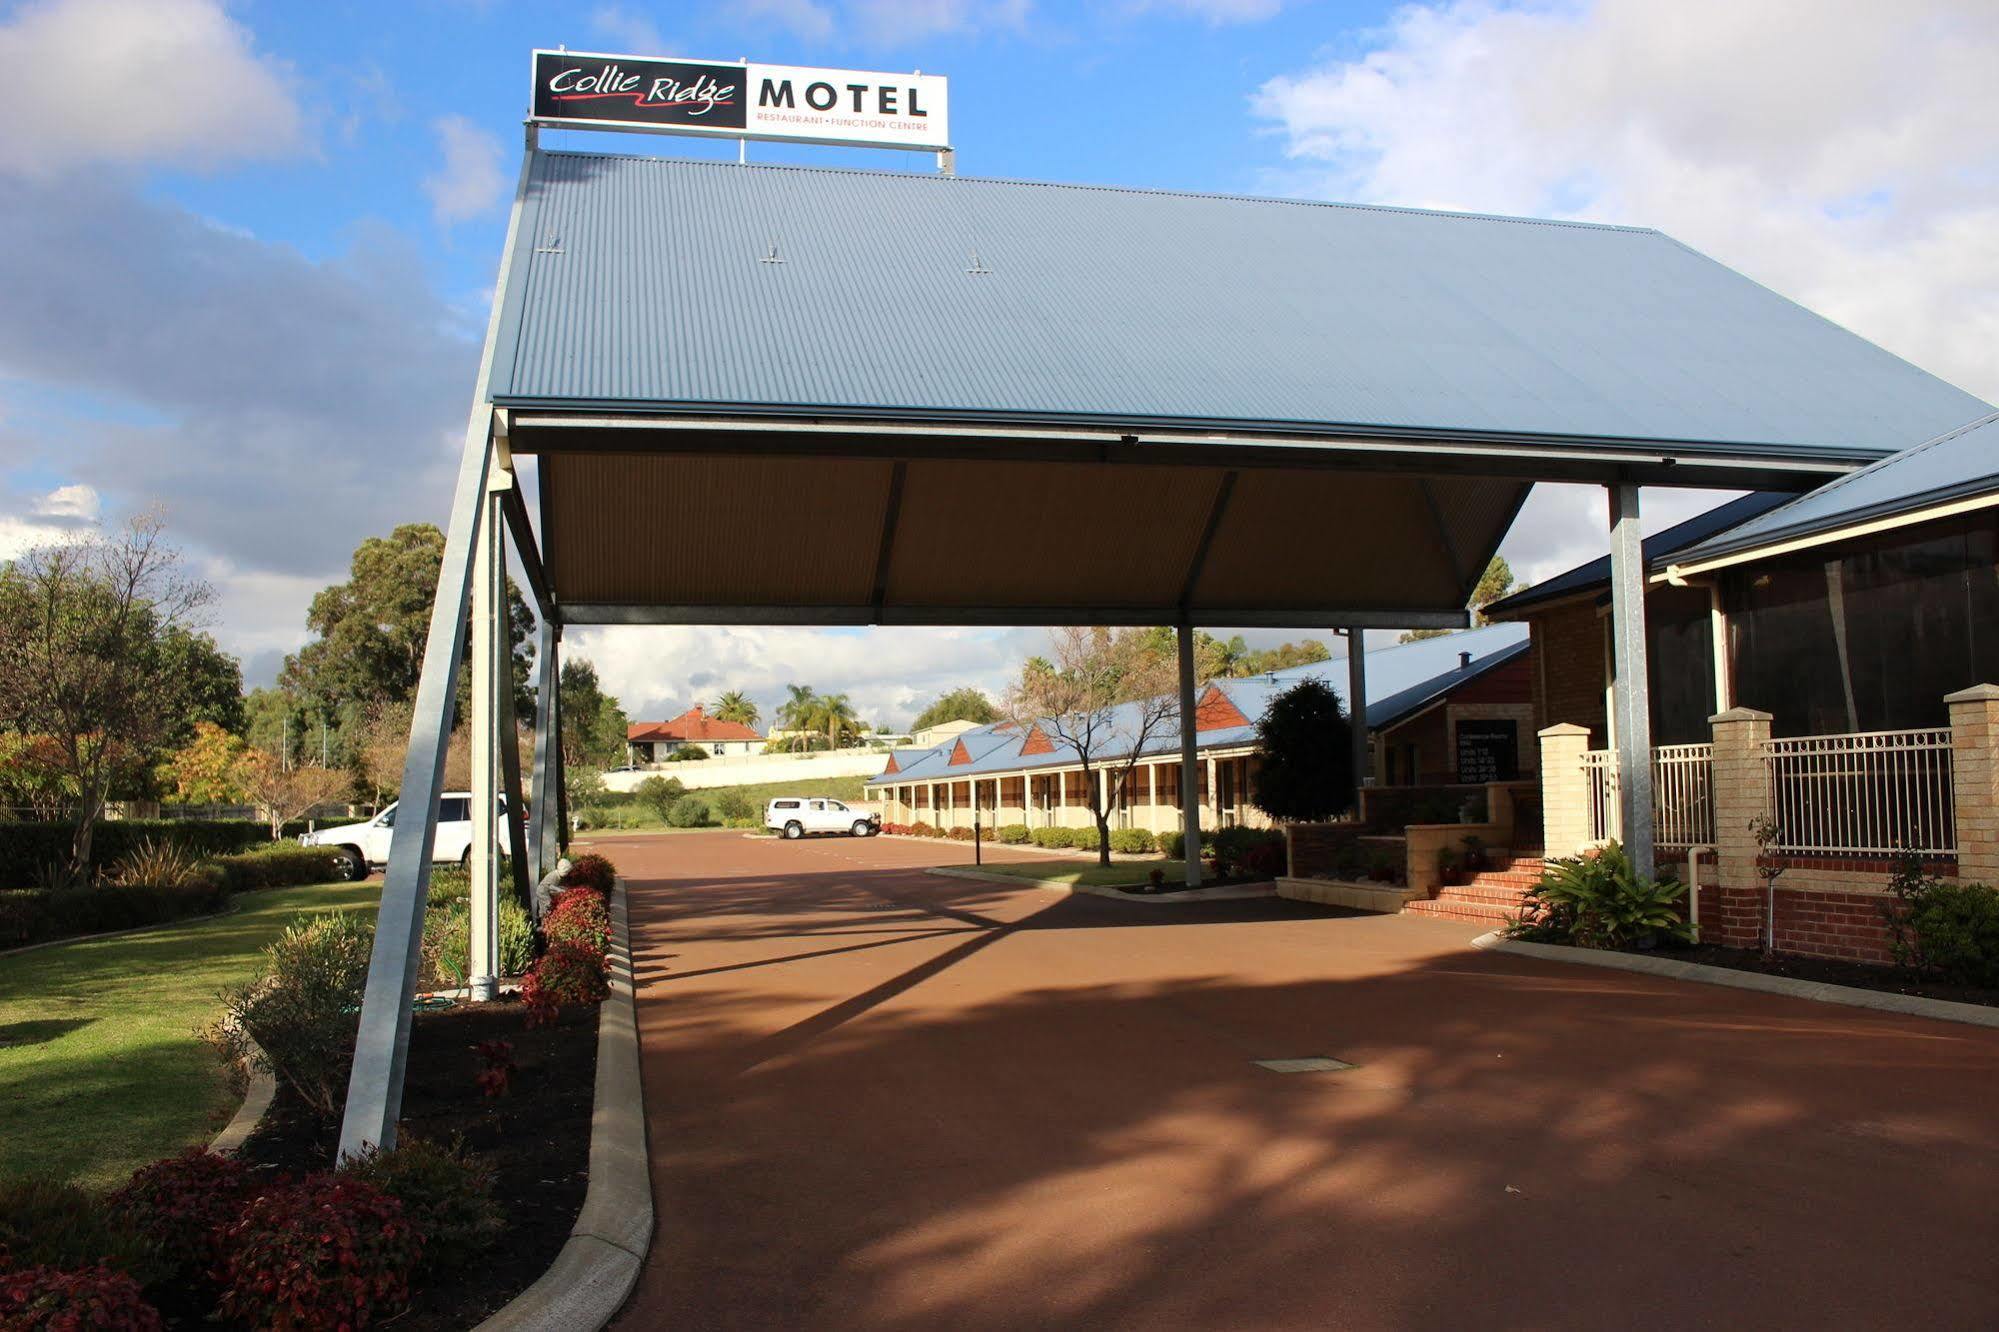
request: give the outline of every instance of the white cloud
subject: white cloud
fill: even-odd
[[[1999,118],[1999,8],[1984,0],[1779,0],[1745,5],[1737,0],[1606,0],[1513,7],[1461,0],[1402,8],[1365,50],[1265,84],[1255,105],[1280,131],[1293,166],[1282,184],[1298,192],[1359,200],[1583,218],[1655,226],[1983,397],[1999,391],[1999,140],[1990,131]]]
[[[863,41],[884,45],[903,44],[940,36],[976,31],[1022,28],[1032,6],[1031,0],[853,0],[848,14]]]
[[[480,128],[464,115],[452,114],[434,120],[432,127],[438,141],[442,160],[437,170],[425,178],[421,185],[432,202],[435,217],[441,225],[448,226],[477,216],[498,204],[505,194],[507,182],[502,169],[502,147],[496,135]]]
[[[997,698],[1029,651],[1039,650],[1043,631],[888,627],[852,632],[782,627],[732,627],[575,629],[565,632],[564,654],[593,661],[605,686],[636,719],[666,717],[728,689],[742,689],[759,702],[767,727],[788,682],[811,686],[823,693],[846,692],[865,721],[891,725],[905,724],[938,694],[971,683]]]
[[[0,168],[37,173],[94,165],[180,165],[208,168],[237,160],[276,157],[302,145],[301,115],[288,87],[289,71],[282,63],[256,53],[249,33],[211,0],[41,0],[21,6],[0,27],[0,69],[7,70],[10,122],[0,138]]]
[[[833,36],[835,25],[832,14],[826,7],[811,0],[738,0],[731,11],[736,19],[779,26],[802,40],[823,41]]]
[[[670,53],[670,49],[654,22],[645,14],[632,11],[619,4],[601,5],[591,13],[590,22],[593,31],[605,37],[613,47],[635,55],[661,55]]]
[[[100,497],[95,489],[87,485],[70,484],[56,488],[33,503],[31,511],[37,517],[80,520],[90,522],[98,519],[101,508]]]
[[[1214,24],[1257,22],[1274,17],[1282,9],[1284,0],[1134,0],[1130,7],[1132,12],[1169,11],[1201,19]]]

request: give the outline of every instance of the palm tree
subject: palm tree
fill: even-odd
[[[793,747],[797,746],[807,731],[818,729],[817,715],[818,696],[810,686],[786,684],[789,696],[776,713],[779,728],[794,733],[788,740]]]
[[[839,748],[842,734],[852,734],[858,731],[858,717],[847,696],[843,693],[817,697],[813,711],[813,728],[825,731],[831,748]]]
[[[759,716],[758,706],[740,690],[731,690],[722,694],[715,703],[713,714],[718,720],[754,726]]]

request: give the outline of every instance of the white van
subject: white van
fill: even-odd
[[[880,831],[880,815],[828,797],[780,797],[770,801],[766,807],[765,826],[788,839],[795,839],[810,834],[843,834],[859,837],[873,836]]]
[[[321,829],[298,837],[303,845],[332,847],[339,853],[341,877],[351,882],[366,878],[371,869],[386,865],[399,804],[391,804],[370,821]],[[432,845],[434,862],[467,864],[473,833],[471,810],[472,799],[469,792],[447,792],[440,796],[438,818]],[[503,854],[510,849],[505,820],[505,797],[500,797],[496,839]]]

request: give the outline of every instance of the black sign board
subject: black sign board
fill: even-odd
[[[1479,783],[1511,780],[1518,776],[1518,722],[1513,720],[1459,720],[1455,726],[1457,781],[1461,783]]]
[[[667,126],[727,131],[744,129],[748,122],[747,69],[742,65],[649,60],[623,56],[595,56],[576,53],[539,51],[534,56],[533,117],[545,121],[619,122],[642,126]]]

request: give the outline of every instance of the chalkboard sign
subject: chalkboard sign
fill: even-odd
[[[1518,774],[1518,723],[1513,720],[1461,720],[1456,725],[1456,755],[1457,781],[1461,783],[1481,783],[1514,779]]]

